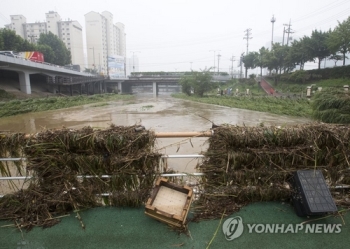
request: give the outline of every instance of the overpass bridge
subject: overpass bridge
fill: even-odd
[[[84,93],[89,94],[108,92],[131,93],[136,89],[142,92],[152,92],[155,96],[162,92],[177,92],[181,91],[181,87],[179,81],[182,75],[172,75],[134,76],[127,78],[110,79],[102,76],[77,71],[60,66],[42,62],[36,62],[25,59],[21,57],[16,57],[0,54],[0,70],[5,70],[17,72],[19,76],[19,80],[20,90],[27,94],[31,94],[31,88],[30,75],[35,74],[45,75],[48,88],[48,90],[54,93],[58,92],[67,91],[72,95],[76,92],[80,94]],[[214,75],[213,81],[221,81],[229,80],[230,78],[221,79],[216,79]]]
[[[141,75],[129,77],[127,80],[110,80],[109,82],[118,82],[117,88],[119,92],[124,93],[132,93],[133,89],[137,88],[141,88],[149,92],[153,92],[153,95],[157,95],[161,92],[181,92],[181,85],[178,83],[183,75],[169,75],[159,75],[145,76]],[[225,82],[231,80],[231,78],[229,75],[225,76],[217,75],[213,75],[212,82]]]
[[[107,82],[113,83],[117,82],[117,88],[118,92],[123,93],[133,93],[134,91],[139,92],[143,92],[152,93],[155,97],[161,92],[181,92],[181,86],[179,83],[180,77],[130,77],[125,80],[108,80]]]
[[[57,87],[68,83],[72,85],[77,84],[83,84],[104,80],[104,78],[87,73],[77,71],[65,68],[61,66],[51,64],[43,62],[36,62],[25,59],[21,57],[15,57],[7,55],[0,54],[0,70],[5,70],[17,72],[19,77],[20,90],[27,94],[31,94],[31,90],[30,75],[35,74],[41,74],[47,76],[47,83],[53,85],[57,84]],[[53,91],[56,91],[54,86]]]

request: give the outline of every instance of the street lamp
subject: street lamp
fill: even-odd
[[[218,51],[218,52],[222,50],[211,50],[208,52],[214,52],[214,66],[213,70],[215,74],[215,63],[216,57],[215,59],[216,55],[215,57],[216,54],[216,51]]]
[[[101,61],[100,52],[99,55],[99,71],[101,74]]]
[[[135,72],[135,68],[134,59],[134,54],[137,53],[142,53],[139,51],[131,51],[133,54],[133,72]]]
[[[94,72],[96,70],[95,65],[95,58],[94,47],[88,49],[92,49],[93,51],[93,60],[94,66],[93,64],[94,68]]]
[[[216,55],[218,56],[218,71],[217,69],[219,75],[219,63],[221,55],[220,54]]]
[[[194,62],[190,62],[191,66],[190,70],[191,69],[192,72],[192,63]]]
[[[271,17],[272,29],[272,35],[271,44],[271,48],[272,50],[273,42],[273,36],[274,28],[274,24],[276,20],[276,17],[275,19],[274,14],[272,18]]]

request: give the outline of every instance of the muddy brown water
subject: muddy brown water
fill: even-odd
[[[213,124],[207,120],[210,120],[219,125],[222,124],[256,126],[262,123],[267,126],[274,125],[292,125],[312,122],[312,119],[283,116],[273,114],[219,106],[199,103],[172,98],[169,96],[162,96],[154,97],[147,95],[137,95],[134,100],[110,102],[108,105],[100,106],[93,104],[77,107],[57,110],[26,114],[10,117],[0,118],[0,131],[24,132],[33,134],[44,129],[59,129],[63,127],[78,129],[86,126],[90,126],[98,128],[107,128],[112,124],[126,126],[140,124],[156,132],[202,131],[206,131],[210,129]],[[171,155],[199,154],[207,149],[207,138],[194,138],[190,139],[182,138],[163,138],[157,140],[156,147],[161,153]],[[200,163],[200,159],[167,159],[167,163],[168,167],[180,172],[196,172],[196,165]],[[0,182],[0,195],[2,194],[1,187],[5,184]]]

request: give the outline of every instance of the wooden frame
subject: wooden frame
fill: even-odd
[[[186,186],[180,186],[173,183],[168,182],[168,180],[164,178],[160,178],[157,182],[152,194],[152,195],[148,200],[145,207],[145,214],[149,216],[162,222],[166,223],[171,226],[180,227],[184,227],[185,225],[187,216],[192,202],[193,196],[193,191],[190,187]]]

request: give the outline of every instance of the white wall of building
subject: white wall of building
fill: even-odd
[[[116,29],[118,34],[117,36],[118,42],[118,47],[119,55],[124,56],[126,56],[126,42],[125,25],[122,23],[119,22],[115,24]]]
[[[60,29],[59,33],[59,37],[65,44],[68,50],[71,52],[72,64],[77,65],[79,65],[82,71],[84,70],[85,62],[84,58],[84,54],[82,30],[82,26],[76,21],[63,21],[59,22],[59,24]]]
[[[109,11],[105,11],[101,13],[102,14],[92,11],[85,15],[86,38],[87,48],[87,68],[97,69],[100,73],[106,75],[108,74],[107,61],[108,57],[121,56],[125,56],[125,50],[119,48],[126,46],[121,44],[120,39],[120,27],[123,27],[123,36],[125,36],[124,31],[124,25],[120,23],[119,26],[113,24],[113,15]]]
[[[22,15],[12,15],[10,16],[11,20],[11,24],[5,25],[5,27],[16,32],[16,33],[24,39],[25,39],[24,32],[24,28],[23,24],[27,23],[26,22],[26,18]]]
[[[86,39],[87,51],[87,63],[86,68],[95,69],[99,70],[106,74],[107,70],[107,40],[106,23],[107,21],[105,17],[96,12],[92,11],[85,15]]]
[[[57,12],[51,11],[48,12],[50,13],[46,13],[47,31],[47,33],[51,32],[57,36],[59,36],[59,27],[58,23],[61,21],[61,17],[60,16]]]
[[[46,34],[47,32],[47,24],[43,22],[37,22],[35,23],[27,23],[23,24],[24,30],[24,39],[31,43],[37,43],[38,39],[40,38],[40,34],[42,33]]]

